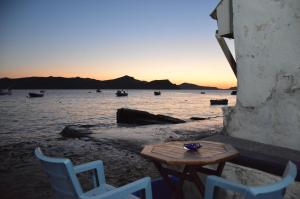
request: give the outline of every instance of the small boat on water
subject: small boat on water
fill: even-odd
[[[161,95],[161,92],[159,91],[154,91],[154,95],[156,96]]]
[[[203,91],[201,91],[201,94],[205,94],[205,92]]]
[[[237,90],[233,90],[231,93],[231,95],[237,95]]]
[[[101,93],[102,92],[101,89],[97,89],[96,92]]]
[[[44,93],[39,92],[41,93],[35,93],[29,92],[28,95],[28,97],[32,98],[43,97],[44,95]]]
[[[228,99],[212,99],[211,101],[210,99],[210,104],[213,105],[227,105],[228,103]]]
[[[115,93],[117,97],[119,97],[128,96],[128,92],[127,94],[124,90],[119,90]]]
[[[0,89],[0,95],[11,95],[11,89],[4,90]]]

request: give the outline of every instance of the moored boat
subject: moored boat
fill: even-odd
[[[231,95],[237,95],[237,90],[233,90],[231,93]]]
[[[100,93],[101,91],[102,93],[101,89],[97,89],[96,92]]]
[[[205,92],[203,91],[201,91],[201,94],[205,94]]]
[[[44,95],[44,93],[35,93],[29,92],[28,95],[30,98],[43,97]]]
[[[228,103],[228,99],[212,99],[211,101],[210,99],[210,104],[213,105],[227,105]]]
[[[161,95],[161,92],[159,91],[154,91],[154,95],[156,96]]]
[[[11,95],[11,89],[7,89],[5,92],[4,90],[0,89],[0,95]]]
[[[119,97],[128,96],[128,92],[127,94],[124,90],[119,90],[115,93],[117,97]]]

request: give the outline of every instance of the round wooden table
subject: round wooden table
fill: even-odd
[[[160,144],[150,145],[146,145],[143,149],[141,153],[144,157],[151,159],[163,178],[166,183],[172,191],[174,198],[183,198],[182,188],[184,180],[187,180],[195,183],[197,188],[203,197],[205,190],[203,183],[197,174],[199,172],[210,175],[214,175],[221,176],[226,161],[234,158],[238,156],[239,152],[235,148],[230,145],[217,142],[203,141],[175,141]],[[199,143],[202,147],[195,151],[190,151],[184,148],[184,143]],[[217,168],[216,170],[203,167],[211,164],[218,164]],[[179,183],[174,183],[170,178],[170,176],[175,176],[179,178]],[[178,169],[173,169],[177,167]]]

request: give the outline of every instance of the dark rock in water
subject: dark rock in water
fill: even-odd
[[[148,112],[144,111],[137,110],[131,109],[122,108],[117,110],[117,123],[135,124],[138,125],[158,124],[172,124],[185,123],[185,121],[180,119],[167,116],[158,114],[159,115],[152,114]]]
[[[69,138],[74,138],[89,137],[90,134],[92,134],[92,131],[91,131],[87,128],[83,126],[77,125],[70,125],[68,126],[67,126],[62,130],[60,134],[64,137]]]
[[[88,124],[84,125],[79,125],[79,127],[85,128],[89,128],[97,126],[98,125],[93,125]],[[74,126],[75,126],[75,125],[74,124]],[[78,125],[77,124],[77,126],[78,126]]]
[[[205,120],[209,118],[197,117],[192,117],[189,119],[194,120]]]

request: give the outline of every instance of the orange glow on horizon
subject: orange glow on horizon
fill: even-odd
[[[0,78],[5,77],[12,78],[33,77],[47,77],[51,76],[56,77],[63,77],[70,78],[74,77],[89,78],[99,80],[108,80],[118,78],[122,76],[127,75],[131,76],[138,80],[147,81],[158,80],[167,79],[171,81],[173,83],[178,85],[184,83],[188,83],[195,84],[201,86],[218,87],[216,88],[226,89],[231,87],[235,87],[237,85],[236,81],[232,81],[232,79],[224,78],[205,78],[199,77],[199,79],[195,78],[173,78],[171,77],[159,78],[143,76],[138,76],[130,74],[117,74],[119,75],[113,74],[101,74],[101,75],[94,73],[95,74],[91,74],[85,73],[87,74],[69,73],[49,73],[46,71],[41,71],[34,73],[35,74],[29,72],[23,71],[22,71],[18,73],[0,73]]]
[[[53,4],[47,1],[46,6],[37,6],[33,3],[26,4],[23,11],[22,5],[11,3],[18,9],[22,9],[22,12],[10,12],[14,9],[2,13],[9,20],[5,21],[0,49],[0,77],[16,78],[37,76],[46,77],[50,76],[91,78],[99,80],[114,79],[126,75],[132,76],[136,79],[147,81],[167,79],[176,84],[190,83],[202,86],[208,86],[222,88],[232,87],[236,85],[236,78],[231,70],[227,60],[214,36],[216,27],[215,21],[209,18],[209,14],[214,7],[211,3],[205,3],[198,1],[191,3],[177,2],[174,6],[168,2],[146,2],[130,5],[125,2],[118,2],[119,7],[112,3],[98,1],[93,4],[77,4],[82,12],[78,12],[75,2],[71,7],[68,3]],[[67,13],[62,9],[56,9],[58,15],[53,17],[53,8],[70,8],[74,12]],[[234,40],[226,40],[234,56]],[[116,12],[116,8],[121,9],[125,12]],[[99,13],[99,8],[107,11]],[[58,16],[66,16],[62,21]],[[85,6],[92,6],[85,10]],[[41,19],[47,19],[46,23]]]
[[[215,58],[211,55],[199,58],[197,54],[187,59],[183,59],[179,55],[168,57],[152,57],[154,58],[145,57],[137,59],[132,58],[116,59],[83,60],[81,61],[87,64],[80,63],[77,65],[72,65],[72,63],[58,63],[46,62],[45,64],[38,66],[35,64],[30,66],[22,65],[17,67],[24,68],[24,70],[17,70],[9,69],[0,71],[0,77],[7,77],[14,78],[38,76],[43,77],[53,76],[68,77],[75,77],[90,78],[100,80],[105,80],[114,79],[126,75],[131,76],[139,80],[150,81],[155,80],[168,79],[174,84],[189,83],[204,86],[223,88],[227,88],[236,86],[236,78],[227,63],[224,57]]]

